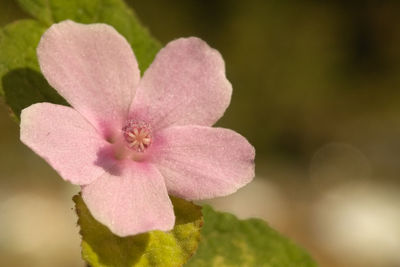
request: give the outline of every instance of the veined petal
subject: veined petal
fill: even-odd
[[[79,185],[88,184],[103,174],[104,170],[101,166],[97,165],[99,150],[108,143],[101,137],[93,126],[79,113],[75,110],[69,107],[47,103],[39,103],[24,109],[21,114],[20,137],[22,142],[47,161],[60,175],[63,179]]]
[[[195,200],[206,199],[230,194],[251,181],[254,176],[254,164],[255,150],[243,136],[231,130],[220,128],[215,128],[200,126],[176,126],[167,128],[160,132],[155,138],[158,142],[157,147],[153,152],[153,160],[164,177],[170,194],[183,198],[191,200]]]
[[[156,168],[150,164],[130,162],[117,173],[107,173],[89,185],[82,187],[82,196],[85,202],[95,219],[109,227],[112,232],[120,236],[124,236],[133,235],[146,232],[153,230],[160,230],[164,231],[171,230],[174,226],[175,218],[172,204],[167,193],[163,178]]]
[[[136,88],[140,78],[140,74],[136,59],[128,42],[112,27],[104,24],[95,24],[85,25],[69,21],[65,21],[54,25],[44,33],[37,49],[38,58],[41,69],[46,79],[69,103],[92,123],[103,134],[108,135],[110,128],[119,129],[126,118]]]
[[[232,90],[232,86],[225,76],[225,64],[219,52],[211,48],[202,40],[193,37],[178,39],[169,43],[166,47],[159,52],[154,61],[148,69],[141,80],[131,107],[131,117],[141,117],[150,122],[157,129],[173,125],[183,125],[190,124],[210,126],[216,122],[223,114],[230,102]]]

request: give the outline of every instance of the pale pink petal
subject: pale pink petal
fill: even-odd
[[[44,33],[37,49],[38,58],[42,72],[50,84],[77,110],[83,115],[98,129],[108,134],[109,128],[117,127],[119,129],[128,112],[131,101],[140,78],[140,74],[136,60],[131,48],[127,41],[112,27],[104,24],[98,24],[82,25],[68,20],[54,25]]]
[[[104,173],[104,169],[96,164],[99,160],[98,156],[99,150],[108,143],[99,135],[94,127],[80,114],[72,108],[64,106],[47,103],[38,103],[24,109],[21,114],[20,135],[21,141],[31,148],[35,152],[47,161],[60,175],[63,179],[79,185],[88,184],[100,176]]]
[[[156,168],[150,164],[143,163],[129,162],[121,169],[107,173],[89,185],[82,187],[82,196],[93,216],[100,222],[109,227],[112,232],[120,236],[128,236],[155,230],[167,231],[173,229],[175,219],[172,204],[167,193],[163,178]]]
[[[230,194],[251,181],[254,176],[254,164],[255,150],[243,136],[231,130],[220,128],[215,128],[200,126],[177,126],[163,129],[154,139],[155,141],[153,155],[153,160],[164,177],[170,194],[187,199],[193,200],[206,199]]]
[[[131,109],[131,118],[139,117],[149,122],[156,128],[163,128],[167,126],[192,124],[210,126],[216,122],[223,114],[230,102],[232,87],[225,75],[225,64],[219,52],[211,48],[202,40],[193,37],[186,39],[182,38],[171,42],[159,52],[154,61],[145,73],[139,84]]]

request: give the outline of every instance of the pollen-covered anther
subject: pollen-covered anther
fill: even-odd
[[[124,137],[126,142],[127,142],[128,147],[138,152],[143,152],[151,145],[152,141],[151,131],[150,127],[147,123],[143,122],[138,122],[131,120],[129,120],[126,125],[122,130],[123,130]]]

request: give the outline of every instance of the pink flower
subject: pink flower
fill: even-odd
[[[64,179],[82,187],[82,197],[95,218],[107,226],[116,234],[122,236],[132,235],[156,229],[166,231],[173,228],[175,219],[169,194],[189,200],[205,199],[230,194],[251,181],[254,176],[254,149],[244,137],[228,129],[210,127],[222,116],[230,101],[232,88],[225,76],[224,62],[220,54],[198,38],[185,38],[174,40],[159,52],[152,64],[141,78],[135,57],[128,42],[110,26],[102,24],[82,25],[69,20],[54,25],[43,35],[37,50],[40,67],[47,80],[69,103],[71,107],[45,103],[35,104],[23,110],[21,117],[21,140],[49,163]]]

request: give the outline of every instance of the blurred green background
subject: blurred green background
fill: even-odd
[[[220,51],[226,61],[227,75],[234,87],[232,103],[218,125],[233,129],[247,137],[257,150],[257,176],[254,182],[231,197],[218,199],[211,202],[215,207],[233,212],[243,218],[251,216],[263,217],[274,227],[308,249],[322,266],[400,266],[400,176],[400,3],[393,1],[312,1],[271,0],[257,1],[199,0],[148,1],[128,0],[141,20],[162,43],[184,36],[198,36]],[[79,240],[70,198],[79,189],[63,182],[47,164],[19,142],[18,127],[8,115],[8,108],[1,102],[0,117],[0,145],[0,266],[82,266],[79,256]],[[27,17],[12,0],[0,0],[0,26],[17,19]]]

